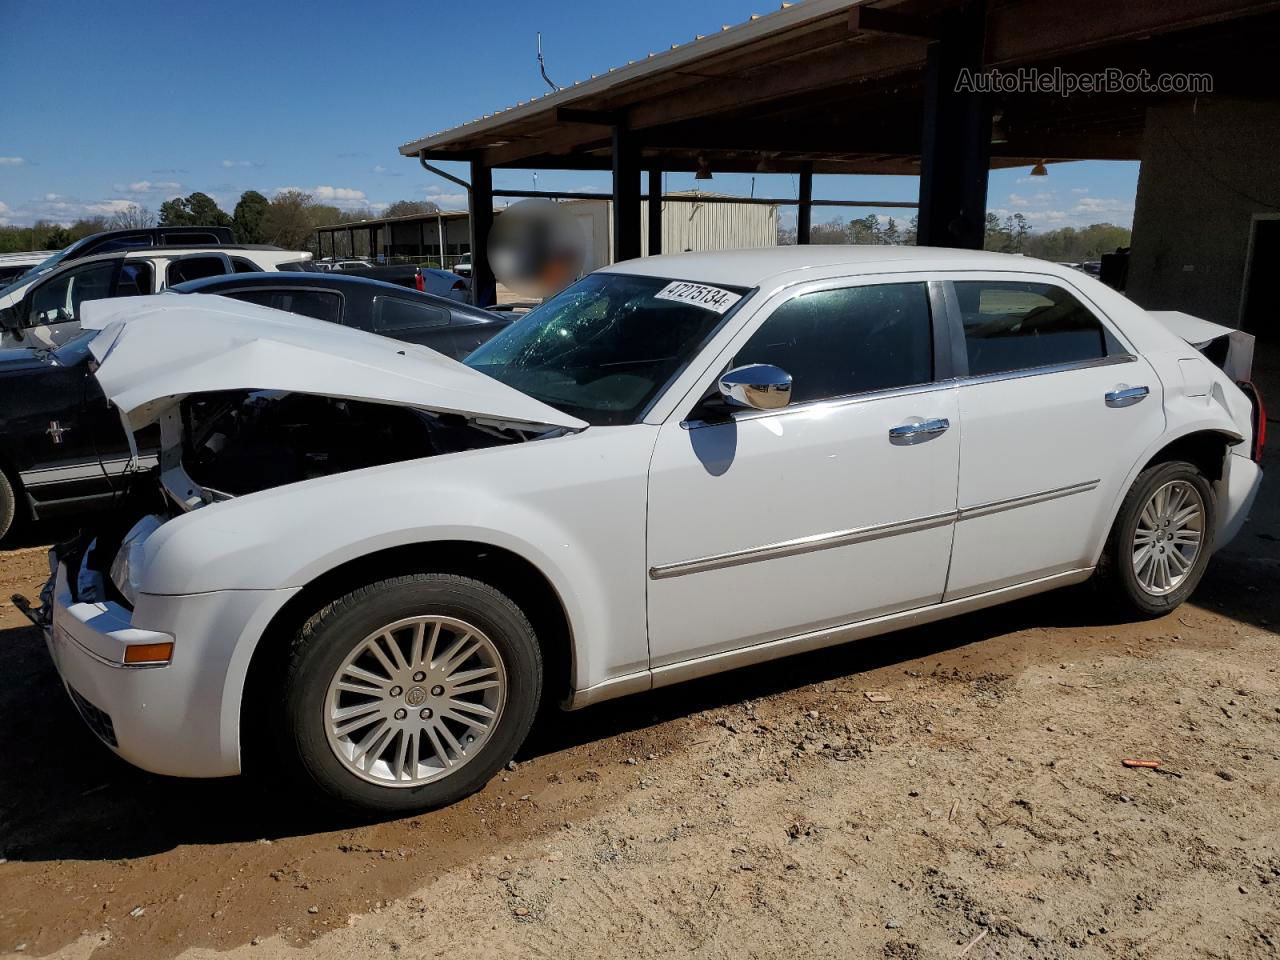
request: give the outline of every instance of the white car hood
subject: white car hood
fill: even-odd
[[[330,323],[217,296],[164,294],[94,301],[82,304],[81,327],[101,330],[88,347],[99,364],[95,378],[133,431],[160,420],[187,395],[238,389],[281,391],[390,404],[461,415],[486,423],[516,427],[558,427],[582,430],[587,424],[430,349]]]

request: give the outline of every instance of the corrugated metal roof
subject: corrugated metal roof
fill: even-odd
[[[779,10],[765,15],[752,14],[748,20],[735,25],[724,25],[718,33],[698,36],[683,44],[672,44],[669,50],[649,53],[645,58],[632,61],[572,85],[464,123],[402,144],[398,151],[405,156],[416,156],[420,150],[439,147],[461,134],[474,135],[506,123],[522,119],[552,108],[570,106],[581,99],[601,94],[623,84],[675,69],[683,64],[794,29],[807,23],[867,3],[872,0],[804,0],[798,3],[783,2]]]

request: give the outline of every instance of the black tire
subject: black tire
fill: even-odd
[[[1195,465],[1182,461],[1172,461],[1151,466],[1139,475],[1122,503],[1100,560],[1095,579],[1113,604],[1122,611],[1145,618],[1160,617],[1177,608],[1197,587],[1206,569],[1213,547],[1213,533],[1216,523],[1216,500],[1213,487]],[[1181,481],[1193,486],[1200,495],[1204,509],[1204,523],[1200,548],[1189,570],[1177,587],[1167,594],[1157,595],[1150,592],[1140,583],[1132,561],[1132,547],[1141,512],[1156,491],[1171,481]]]
[[[7,536],[14,527],[17,516],[17,497],[14,487],[5,471],[0,469],[0,540]]]
[[[322,608],[306,622],[294,640],[286,668],[283,695],[276,725],[283,758],[306,788],[316,791],[341,808],[377,814],[408,814],[451,804],[484,786],[515,754],[529,732],[542,694],[542,655],[529,620],[509,598],[490,585],[464,576],[422,573],[381,580],[358,588]],[[487,635],[502,658],[507,680],[506,699],[494,729],[477,753],[451,773],[419,786],[383,786],[358,777],[337,758],[327,735],[326,698],[330,682],[345,659],[364,639],[390,623],[423,614],[450,617],[475,625]]]

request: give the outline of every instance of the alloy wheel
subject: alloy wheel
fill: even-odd
[[[1154,596],[1164,596],[1176,590],[1194,568],[1204,541],[1205,507],[1201,492],[1192,484],[1183,480],[1172,480],[1156,489],[1140,512],[1132,543],[1132,566],[1139,585],[1146,592]]]
[[[496,646],[477,626],[458,619],[441,616],[419,616],[396,621],[367,636],[357,644],[335,672],[325,697],[325,727],[329,746],[346,769],[363,780],[390,787],[417,787],[453,773],[479,753],[499,724],[507,693],[506,667]]]

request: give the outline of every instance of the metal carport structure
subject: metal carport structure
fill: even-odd
[[[661,171],[791,172],[799,175],[798,241],[808,241],[814,173],[920,175],[918,243],[972,248],[982,246],[988,169],[1058,160],[1140,158],[1146,108],[1174,95],[1147,91],[1067,96],[1044,90],[984,93],[961,81],[984,71],[1059,70],[1076,75],[1118,69],[1131,73],[1212,72],[1214,92],[1253,96],[1275,85],[1269,73],[1280,34],[1280,2],[1256,0],[1166,0],[1158,2],[999,0],[807,0],[596,75],[589,80],[402,145],[399,152],[428,166],[439,161],[468,161],[473,266],[478,302],[492,302],[494,281],[485,255],[494,195],[531,195],[493,189],[492,170],[505,168],[611,170],[613,178],[615,258],[640,256],[641,199],[660,196]],[[649,193],[642,192],[641,171],[648,171]]]

